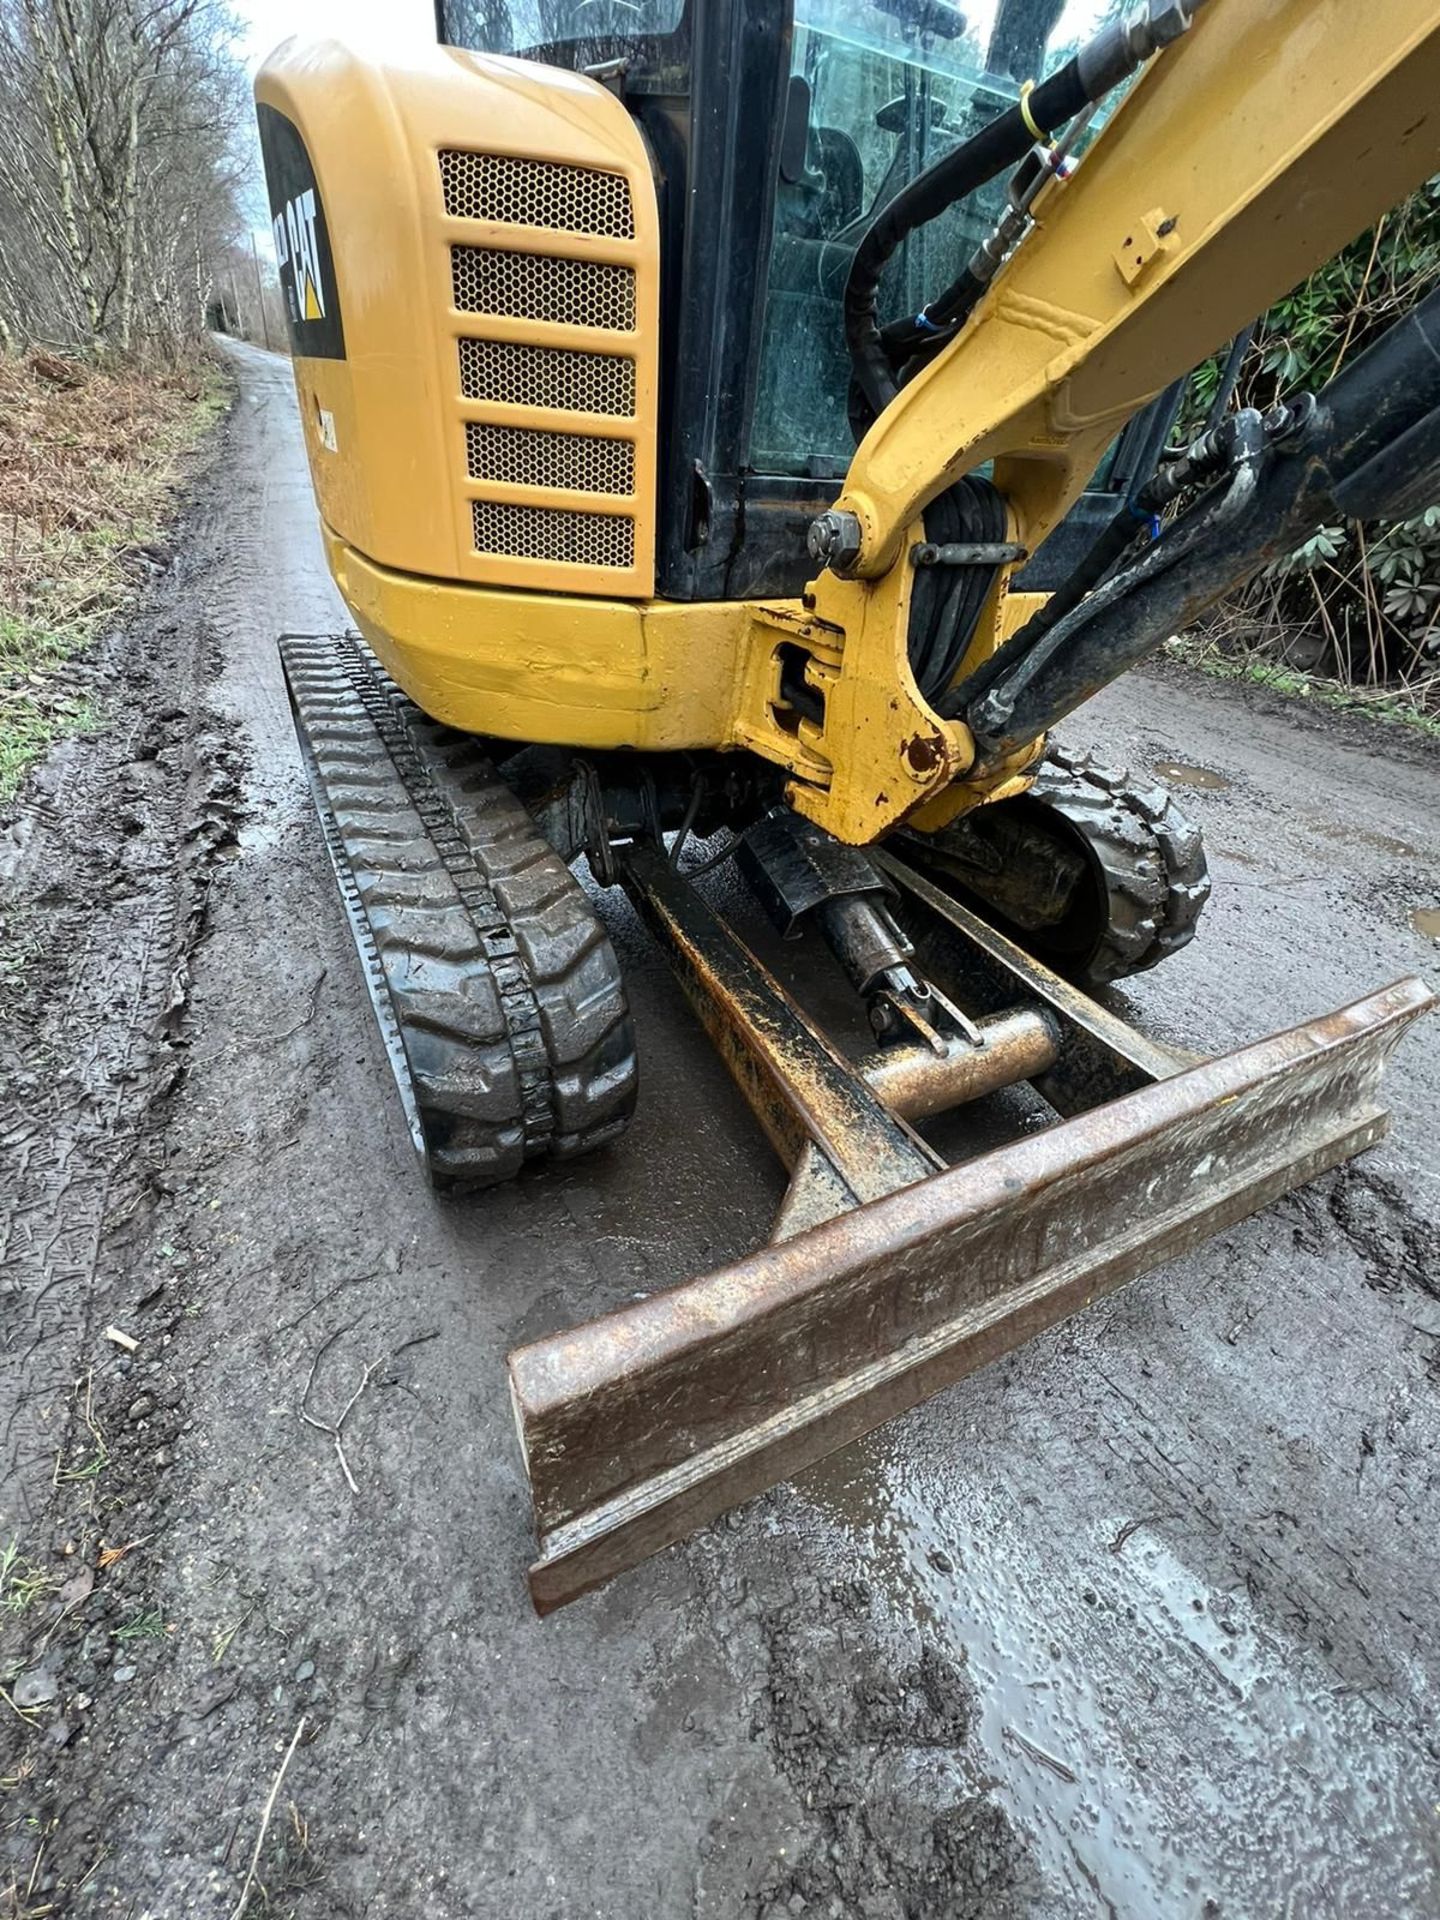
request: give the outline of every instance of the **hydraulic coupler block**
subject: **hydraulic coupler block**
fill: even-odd
[[[861,849],[846,845],[787,806],[776,806],[746,832],[737,861],[767,913],[783,937],[793,937],[806,917],[832,902],[872,895],[882,901],[893,889]],[[903,955],[912,951],[906,943]]]

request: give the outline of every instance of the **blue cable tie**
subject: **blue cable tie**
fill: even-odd
[[[1147,512],[1132,499],[1126,501],[1127,510],[1133,518],[1147,526],[1152,542],[1161,538],[1162,526],[1160,514]]]

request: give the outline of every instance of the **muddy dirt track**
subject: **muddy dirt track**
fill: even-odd
[[[240,400],[147,612],[92,668],[110,725],[41,768],[1,840],[4,1046],[0,1530],[51,1584],[8,1588],[0,1708],[0,1911],[182,1920],[234,1912],[276,1771],[304,1719],[261,1851],[250,1912],[309,1917],[836,1916],[1423,1916],[1440,1905],[1440,1500],[1440,1022],[1410,1038],[1391,1069],[1394,1133],[1358,1170],[1327,1179],[544,1624],[525,1600],[529,1511],[502,1378],[507,1347],[733,1256],[765,1234],[780,1175],[623,906],[606,906],[631,979],[645,1077],[639,1120],[620,1150],[472,1204],[440,1204],[419,1180],[299,773],[273,639],[342,622],[321,561],[286,364],[239,351]],[[1440,757],[1390,730],[1341,724],[1195,679],[1139,676],[1088,710],[1066,736],[1183,782],[1206,828],[1217,891],[1196,947],[1116,1001],[1165,1036],[1219,1049],[1440,961],[1413,916],[1440,907]],[[334,1420],[372,1367],[337,1449],[298,1409]],[[130,1550],[93,1574],[100,1542]]]

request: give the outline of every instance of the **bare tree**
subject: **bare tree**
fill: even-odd
[[[32,337],[118,354],[175,355],[202,327],[216,260],[239,232],[239,130],[247,110],[243,77],[230,48],[235,24],[218,0],[0,0],[0,181],[0,345]]]

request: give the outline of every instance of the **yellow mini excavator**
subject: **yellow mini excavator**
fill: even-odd
[[[1209,888],[1199,835],[1160,786],[1046,747],[1050,728],[1228,590],[1338,516],[1403,516],[1440,497],[1440,293],[1326,386],[1261,413],[1220,401],[1201,432],[1176,435],[1180,381],[1268,305],[1440,167],[1440,0],[889,0],[438,0],[438,45],[373,61],[332,41],[282,45],[258,76],[258,111],[301,416],[330,565],[358,633],[283,637],[283,661],[324,833],[416,1147],[437,1186],[471,1190],[616,1139],[636,1101],[635,1036],[596,892],[619,885],[655,938],[791,1176],[770,1243],[743,1260],[512,1353],[509,1374],[540,1540],[530,1591],[546,1611],[1375,1140],[1383,1059],[1432,996],[1414,979],[1216,1059],[1178,1053],[1141,1035],[1095,994],[1189,942]],[[921,1123],[1023,1081],[1054,1123],[947,1166]],[[802,1007],[718,912],[699,874],[726,861],[812,965]],[[814,1008],[851,993],[854,1033]]]

